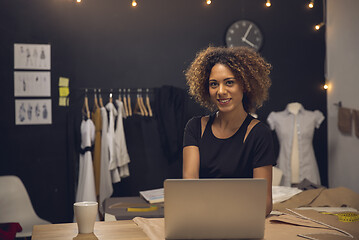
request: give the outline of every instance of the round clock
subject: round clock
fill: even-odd
[[[263,41],[263,37],[262,33],[256,24],[248,20],[241,20],[232,24],[228,29],[226,35],[226,43],[227,47],[231,47],[242,46],[250,47],[257,51],[261,48]]]

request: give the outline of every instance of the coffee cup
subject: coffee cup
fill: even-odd
[[[83,202],[78,202],[74,203],[74,211],[75,219],[77,223],[78,227],[78,233],[81,234],[93,233],[94,231],[94,226],[96,218],[98,211],[98,203],[96,202],[85,201]]]

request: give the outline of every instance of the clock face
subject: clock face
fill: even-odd
[[[232,47],[243,46],[250,47],[257,51],[261,48],[263,41],[263,36],[259,28],[253,22],[246,20],[241,20],[232,24],[228,29],[226,35],[226,43],[227,47]]]

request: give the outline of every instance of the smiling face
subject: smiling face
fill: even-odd
[[[243,98],[243,88],[239,80],[235,78],[235,77],[230,68],[223,64],[218,63],[213,66],[209,78],[209,93],[211,101],[215,104],[220,112],[229,112],[237,110],[244,111],[242,102]]]

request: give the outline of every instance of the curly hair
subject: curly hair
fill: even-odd
[[[223,47],[209,47],[199,52],[198,52],[194,60],[185,72],[187,83],[189,87],[189,94],[194,97],[197,102],[210,110],[215,110],[215,104],[210,100],[209,89],[209,76],[214,65],[218,63],[225,65],[230,68],[236,79],[240,80],[243,87],[244,94],[243,99],[243,105],[246,112],[252,112],[261,107],[263,103],[268,97],[268,91],[271,84],[269,76],[272,66],[264,60],[260,55],[250,48],[242,47],[227,48]]]

